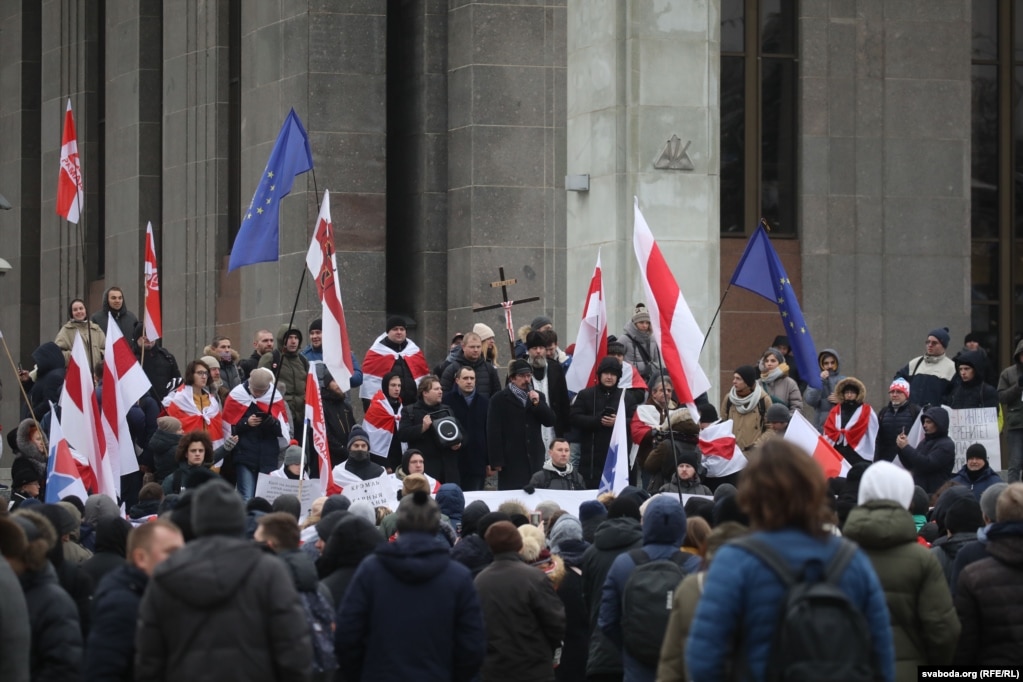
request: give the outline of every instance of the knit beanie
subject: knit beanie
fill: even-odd
[[[283,463],[284,466],[302,464],[302,455],[303,457],[302,449],[297,445],[292,444],[286,448]]]
[[[912,502],[914,491],[914,484],[912,476],[906,470],[886,461],[881,460],[874,463],[868,467],[860,480],[857,504],[862,505],[874,500],[888,500],[896,502],[908,511]]]
[[[707,404],[699,405],[699,419],[700,423],[706,423],[711,424],[719,420],[719,416],[715,407],[708,403]]]
[[[523,542],[522,537],[517,528],[510,521],[498,521],[490,525],[486,531],[485,540],[492,553],[496,554],[508,552],[518,552],[523,546]]]
[[[200,357],[200,361],[207,365],[208,369],[220,369],[220,365],[219,361],[214,357],[209,355],[205,355]]]
[[[405,319],[401,316],[397,315],[391,315],[386,318],[386,327],[385,331],[388,332],[397,327],[406,328],[406,323]]]
[[[791,418],[791,414],[788,407],[780,403],[776,403],[767,408],[765,412],[764,421],[766,423],[789,423]]]
[[[510,521],[509,515],[503,512],[497,511],[485,513],[477,522],[476,533],[485,538],[486,533],[490,526],[500,521]]]
[[[546,336],[543,332],[531,331],[526,335],[525,342],[525,348],[530,349],[540,347],[546,347],[547,343]]]
[[[715,502],[725,497],[737,494],[737,489],[733,484],[727,483],[721,484],[715,489],[713,497]]]
[[[490,512],[489,507],[481,500],[476,500],[465,507],[462,516],[462,537],[474,534],[478,532],[479,524],[483,517]]]
[[[626,517],[635,519],[637,521],[641,521],[641,516],[639,506],[633,497],[625,497],[619,496],[612,503],[608,511],[608,518],[611,519]]]
[[[903,393],[906,397],[908,399],[910,395],[910,384],[904,379],[900,377],[892,381],[888,390],[889,392],[897,391]]]
[[[644,303],[641,302],[636,304],[633,315],[631,320],[633,324],[641,322],[651,322],[649,313]]]
[[[997,522],[997,503],[999,495],[1008,487],[1008,483],[1000,482],[990,486],[981,494],[980,503],[982,513],[986,518],[993,522]]]
[[[556,523],[551,530],[548,540],[548,544],[552,553],[557,554],[561,552],[561,547],[564,542],[570,540],[583,540],[583,529],[580,520],[576,517],[570,514],[565,514],[558,518]]]
[[[947,349],[950,342],[950,337],[948,327],[943,327],[941,328],[933,329],[928,334],[928,336],[936,338],[941,344],[943,348]]]
[[[352,427],[348,441],[347,446],[350,449],[353,443],[360,440],[366,443],[367,447],[370,445],[369,437],[365,430],[360,425],[356,425]]]
[[[473,326],[472,332],[480,336],[481,340],[485,342],[486,340],[494,338],[495,334],[491,327],[482,323],[478,323]]]
[[[157,418],[157,426],[158,430],[169,434],[176,435],[180,433],[182,429],[182,424],[180,420],[176,418],[167,416]]]
[[[621,492],[616,496],[616,500],[625,498],[632,499],[638,508],[641,504],[651,497],[651,494],[645,489],[632,485],[624,487]],[[609,510],[609,516],[613,505]]]
[[[744,365],[737,368],[734,373],[740,377],[748,388],[752,389],[756,384],[759,374],[757,368],[751,365]]]
[[[975,459],[980,459],[986,462],[988,459],[986,449],[981,443],[974,443],[967,448],[966,453],[966,460]]]
[[[377,525],[375,508],[367,500],[358,500],[353,502],[349,510],[349,514],[360,517],[364,519],[374,526]]]
[[[435,534],[439,529],[441,518],[440,510],[436,502],[430,497],[428,491],[418,490],[410,495],[404,495],[398,507],[396,526],[399,533],[412,532],[421,532],[431,534]]]
[[[341,494],[336,494],[328,497],[321,509],[321,518],[335,511],[347,511],[351,505],[351,501],[345,496]]]
[[[602,359],[599,364],[596,373],[598,378],[605,373],[610,373],[621,379],[623,370],[621,362],[616,357],[607,356]]]
[[[530,325],[532,331],[539,331],[543,327],[549,325],[553,326],[553,322],[551,318],[542,315],[533,319]]]
[[[322,331],[322,318],[315,318],[310,324],[308,330],[311,334],[312,331]]]
[[[290,494],[284,494],[279,496],[272,502],[272,512],[285,512],[290,514],[295,517],[296,521],[301,517],[301,502],[297,496]]]
[[[580,505],[579,510],[579,521],[585,522],[593,518],[606,518],[608,514],[607,508],[600,502],[596,500],[587,500]]]
[[[955,500],[949,507],[945,515],[945,523],[946,529],[954,534],[962,532],[973,532],[984,525],[980,505],[972,495]]]
[[[191,522],[193,531],[197,537],[216,535],[241,536],[244,532],[246,525],[245,504],[240,495],[225,481],[219,479],[210,481],[195,490],[191,506]]]

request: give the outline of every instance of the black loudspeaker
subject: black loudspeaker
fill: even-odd
[[[461,425],[457,419],[447,410],[441,410],[431,414],[432,422],[431,429],[438,444],[442,447],[450,448],[462,442],[463,438],[463,433]]]

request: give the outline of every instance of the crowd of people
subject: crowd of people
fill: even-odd
[[[916,665],[1018,663],[1022,622],[1012,608],[1023,558],[1023,341],[997,380],[976,337],[950,358],[948,329],[928,333],[924,353],[894,374],[887,404],[875,412],[862,382],[844,372],[836,349],[819,353],[821,388],[808,387],[797,374],[785,337],[778,337],[755,363],[737,367],[718,408],[700,395],[695,413],[679,403],[640,303],[620,339],[611,337],[589,385],[572,394],[565,379],[573,348],[561,349],[550,318],[540,317],[521,330],[512,360],[501,365],[493,330],[481,323],[454,338],[448,356],[433,368],[395,315],[359,363],[353,352],[351,385],[363,402],[358,410],[324,364],[321,323],[258,331],[244,360],[228,338],[219,335],[179,372],[175,355],[148,338],[115,286],[93,318],[76,298],[56,339],[33,351],[34,368],[19,375],[26,390],[25,419],[7,439],[17,454],[0,521],[0,577],[12,598],[0,604],[0,668],[16,679],[291,679],[676,680],[765,679],[768,671],[802,665],[831,679],[916,679]],[[153,386],[127,415],[140,470],[121,479],[122,500],[96,494],[44,505],[48,455],[45,437],[76,334],[83,339],[101,392],[104,337],[112,315]],[[375,506],[337,494],[319,498],[308,511],[290,494],[267,501],[255,493],[260,475],[297,479],[329,476],[311,444],[302,449],[309,381],[320,390],[331,479],[340,487],[391,475],[401,488],[392,505]],[[778,618],[802,582],[829,584],[843,603],[821,615],[849,630],[840,647],[822,637],[806,650],[780,649],[778,631],[799,629],[799,618]],[[971,445],[958,472],[945,407],[1001,409],[1009,442],[1007,486],[992,468],[983,445]],[[783,437],[795,414],[805,414],[848,463],[848,476],[827,479],[816,462]],[[699,434],[728,419],[746,468],[711,476]],[[628,486],[618,494],[598,493],[621,406],[632,451]],[[493,510],[479,500],[466,505],[464,491],[515,491],[520,498]],[[543,491],[594,491],[575,513],[545,500]],[[917,420],[923,437],[910,440]]]

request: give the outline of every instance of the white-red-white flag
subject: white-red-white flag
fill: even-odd
[[[160,287],[153,229],[151,222],[147,222],[144,274],[145,292],[145,303],[144,328],[147,339],[154,341],[162,337],[162,316],[160,298]]]
[[[78,223],[84,199],[84,188],[77,145],[77,139],[70,98],[67,104],[65,116],[61,150],[56,209],[57,213],[71,223]]]
[[[337,271],[334,232],[330,214],[329,191],[325,190],[321,207],[306,260],[307,266],[313,277],[322,306],[322,343],[323,361],[343,392],[347,392],[351,387],[351,381],[354,371]]]
[[[108,495],[116,502],[118,488],[107,456],[102,418],[97,400],[87,352],[81,336],[76,334],[59,403],[61,407],[61,420],[64,434],[72,448],[84,456],[96,477],[97,493]]]
[[[704,337],[641,212],[637,197],[635,203],[634,247],[645,291],[651,320],[652,335],[660,350],[664,365],[672,381],[673,387],[681,403],[686,404],[698,419],[695,404],[695,398],[709,389],[711,384],[699,362],[699,354],[703,344]]]
[[[733,421],[729,419],[712,424],[701,431],[699,437],[699,447],[702,454],[702,462],[707,471],[707,476],[713,478],[720,478],[742,470],[747,465],[747,459],[741,449],[737,446],[733,430]]]
[[[119,493],[120,489],[120,477],[139,470],[137,458],[127,423],[127,412],[151,387],[151,383],[141,367],[112,314],[109,314],[103,368],[102,411],[107,458]]]
[[[793,413],[783,438],[804,450],[818,462],[827,478],[838,477],[845,477],[851,468],[849,463],[817,430],[799,411]]]
[[[607,320],[606,303],[602,279],[602,271],[600,253],[598,249],[597,261],[590,282],[583,308],[582,317],[576,338],[571,364],[565,376],[566,383],[569,391],[576,393],[595,383],[596,377],[596,368],[602,358],[607,355]]]
[[[319,363],[311,363],[306,382],[305,399],[305,421],[311,432],[314,449],[318,457],[319,478],[322,497],[341,493],[341,487],[334,482],[322,402],[316,368]]]

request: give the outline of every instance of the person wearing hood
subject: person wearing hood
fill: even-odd
[[[699,451],[695,448],[687,449],[675,448],[679,450],[676,460],[676,470],[670,481],[659,488],[658,492],[665,493],[692,495],[712,495],[710,488],[700,483],[699,471],[701,467]]]
[[[102,519],[96,527],[95,550],[92,557],[81,564],[80,569],[92,579],[93,584],[99,586],[102,578],[115,569],[124,564],[127,554],[127,542],[132,526],[127,520],[119,517]]]
[[[901,432],[896,438],[896,444],[901,462],[913,475],[915,483],[920,486],[929,494],[934,492],[944,484],[951,477],[955,459],[955,444],[948,436],[949,414],[943,407],[931,407],[924,410],[922,420],[922,427],[925,434],[924,441],[915,447],[909,444],[908,436]]]
[[[539,682],[551,682],[555,679],[554,656],[565,637],[565,609],[545,573],[525,563],[520,553],[523,548],[523,536],[510,521],[499,521],[489,526],[484,537],[495,559],[475,579],[486,627],[486,658],[482,670],[482,679],[494,682],[528,680]]]
[[[635,369],[649,385],[660,372],[661,368],[661,358],[659,349],[652,335],[651,322],[648,310],[644,303],[637,303],[632,318],[625,325],[623,335],[618,341],[624,345],[625,353],[625,361],[631,363]]]
[[[790,368],[782,351],[773,347],[766,350],[759,361],[759,369],[760,375],[759,384],[772,403],[785,405],[792,414],[802,409],[802,399],[800,390],[796,381],[789,376]]]
[[[68,320],[60,329],[54,341],[63,353],[65,368],[69,360],[76,334],[82,338],[90,363],[90,371],[94,369],[102,360],[105,349],[105,334],[102,328],[94,322],[89,320],[86,304],[82,299],[76,298],[71,301],[68,307]]]
[[[732,387],[722,402],[720,413],[722,421],[733,420],[733,433],[736,439],[736,445],[744,452],[755,444],[766,428],[766,411],[772,405],[771,398],[766,394],[757,378],[757,369],[751,365],[742,365],[733,372]]]
[[[463,491],[458,485],[450,483],[445,483],[440,486],[435,495],[435,498],[443,516],[447,518],[449,523],[452,528],[456,528],[462,521],[465,505],[465,500]]]
[[[485,533],[491,524],[499,520],[511,520],[508,515],[498,512],[490,512],[489,507],[481,500],[476,500],[468,505],[463,512],[461,533],[459,541],[450,550],[452,559],[466,566],[474,577],[493,561],[493,556],[484,538]]]
[[[442,519],[438,505],[423,491],[402,498],[398,508],[398,538],[395,542],[383,545],[361,562],[345,592],[338,615],[335,643],[341,673],[347,680],[451,680],[467,682],[477,676],[487,651],[480,605],[470,572],[466,567],[452,560],[446,547],[435,539]],[[412,646],[394,646],[395,642],[416,644]]]
[[[901,433],[909,433],[920,412],[921,408],[916,404],[910,401],[910,385],[904,378],[896,378],[891,383],[888,393],[890,400],[888,404],[878,412],[878,426],[874,452],[874,461],[892,461],[898,452],[896,441],[897,436]]]
[[[33,372],[19,369],[18,376],[28,397],[28,403],[21,406],[21,419],[28,419],[34,414],[35,418],[41,420],[50,412],[50,404],[58,404],[65,379],[66,360],[60,348],[55,342],[45,342],[35,349],[31,355],[35,365]]]
[[[818,363],[820,370],[821,388],[807,387],[804,393],[804,404],[808,405],[815,410],[815,424],[818,430],[822,432],[823,426],[833,407],[841,403],[841,396],[837,391],[838,384],[845,378],[840,369],[840,357],[835,349],[827,348],[818,353]]]
[[[936,557],[917,541],[915,523],[909,509],[914,492],[912,475],[887,461],[873,463],[864,474],[859,485],[858,504],[850,513],[843,528],[843,534],[858,544],[868,556],[882,586],[891,617],[895,654],[895,678],[897,682],[917,680],[918,666],[943,666],[951,663],[960,629],[944,573]]]
[[[654,681],[657,666],[651,667],[636,658],[625,643],[623,623],[627,615],[623,610],[623,600],[628,580],[638,566],[630,551],[616,557],[609,570],[603,586],[598,619],[598,627],[618,649],[622,656],[626,680],[637,682],[645,680]],[[697,571],[701,562],[698,556],[690,555],[681,556],[680,548],[686,533],[686,514],[678,500],[667,497],[655,497],[648,504],[642,518],[643,545],[641,550],[649,561],[679,559],[682,573],[688,575]]]
[[[948,328],[937,328],[930,331],[926,339],[925,353],[910,360],[906,365],[896,372],[895,378],[904,378],[910,385],[915,401],[923,407],[940,405],[951,389],[956,372],[956,365],[946,354],[950,339]]]
[[[304,424],[305,414],[305,387],[310,365],[309,360],[299,352],[303,338],[301,331],[284,323],[280,326],[277,336],[278,350],[273,350],[260,357],[258,367],[270,369],[278,380],[288,388],[284,398],[290,409],[291,423],[295,425]]]
[[[184,539],[179,529],[168,521],[156,520],[136,529],[122,539],[120,561],[98,585],[93,601],[93,619],[87,641],[83,670],[87,680],[134,680],[135,630],[141,601],[150,577],[156,567],[184,545]],[[122,545],[128,537],[128,546]]]
[[[952,501],[944,512],[943,523],[947,535],[937,538],[932,544],[931,551],[941,566],[946,584],[951,591],[951,580],[952,570],[956,556],[962,548],[977,538],[977,531],[985,525],[979,503],[972,495],[968,494]]]
[[[1002,482],[1001,477],[989,465],[986,449],[980,442],[968,446],[966,453],[966,462],[963,468],[955,474],[951,480],[970,489],[979,503],[984,492],[991,486]]]
[[[596,371],[597,384],[579,391],[570,409],[570,425],[579,430],[581,450],[579,472],[589,489],[598,489],[609,447],[620,401],[625,399],[625,419],[631,420],[636,407],[627,392],[624,397],[618,383],[622,375],[622,364],[615,358],[608,356],[601,359]]]
[[[1013,352],[1013,364],[1003,369],[999,376],[997,387],[998,397],[1003,410],[1007,450],[1007,479],[1009,483],[1019,482],[1021,478],[1021,469],[1023,469],[1023,338],[1017,344]]]
[[[139,322],[137,316],[128,309],[124,299],[124,295],[121,287],[113,286],[106,289],[104,293],[104,301],[101,310],[91,315],[91,322],[95,324],[106,334],[109,317],[112,315],[122,335],[128,342],[134,353],[137,349],[134,333],[136,326]]]
[[[847,377],[838,383],[836,390],[842,401],[831,409],[822,431],[826,440],[852,465],[873,460],[878,424],[877,417],[870,405],[865,402],[865,385],[855,377]]]
[[[569,460],[571,455],[570,446],[567,440],[562,438],[557,438],[552,441],[548,450],[548,455],[541,470],[534,473],[526,487],[536,489],[571,490],[583,490],[587,488],[586,484],[579,472],[575,470]]]
[[[342,517],[332,531],[316,563],[317,572],[321,578],[320,583],[329,590],[335,610],[339,609],[354,575],[362,561],[387,541],[373,523],[350,512]]]
[[[954,660],[955,665],[1018,667],[1020,663],[1021,632],[1023,632],[1023,614],[1018,607],[1023,595],[1023,582],[1019,579],[1023,566],[1023,485],[1012,483],[998,496],[996,510],[997,521],[987,531],[987,549],[989,557],[972,563],[963,569],[958,580],[954,603],[962,628]]]
[[[555,583],[555,589],[565,608],[566,630],[559,665],[555,672],[555,680],[570,682],[585,679],[589,636],[589,622],[587,609],[582,590],[582,558],[589,545],[583,538],[583,531],[580,519],[570,514],[563,514],[557,518],[551,528],[547,542],[553,560],[559,561],[563,574]]]
[[[370,460],[369,439],[364,429],[357,425],[352,428],[347,446],[348,456],[346,460],[335,467],[332,473],[335,482],[341,485],[377,478],[386,473],[384,468]]]
[[[951,390],[944,398],[942,403],[954,409],[998,408],[999,402],[998,391],[984,381],[987,363],[986,353],[981,350],[963,350],[954,359],[959,381],[953,383]]]
[[[180,420],[174,417],[164,416],[157,419],[157,429],[152,436],[140,456],[140,464],[145,464],[152,472],[154,481],[160,483],[167,477],[172,475],[178,466],[176,456],[178,447],[184,433]]]
[[[305,613],[287,566],[243,537],[246,521],[244,500],[227,482],[213,479],[192,492],[190,519],[196,538],[155,568],[141,603],[136,634],[135,680],[244,679],[251,681],[308,680],[311,672],[312,648]]]
[[[419,381],[417,401],[402,408],[400,421],[395,434],[397,439],[408,444],[408,447],[418,449],[423,455],[426,473],[444,483],[460,483],[459,454],[463,442],[441,442],[432,428],[434,419],[440,419],[440,412],[450,414],[450,410],[443,405],[443,392],[440,381],[435,375],[428,375]]]
[[[16,433],[17,451],[15,461],[22,460],[31,464],[31,470],[35,472],[42,484],[46,480],[48,456],[46,439],[37,422],[30,418],[20,421]],[[15,469],[12,464],[12,475]]]

